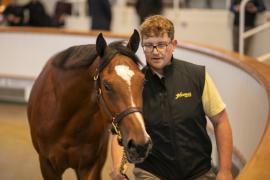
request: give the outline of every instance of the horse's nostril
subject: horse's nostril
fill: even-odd
[[[136,148],[136,146],[133,140],[129,140],[127,145],[128,149]]]
[[[127,144],[127,148],[129,152],[130,153],[134,156],[136,156],[138,158],[145,158],[151,150],[152,148],[152,142],[150,138],[146,143],[142,145],[136,144],[134,140],[129,140]]]

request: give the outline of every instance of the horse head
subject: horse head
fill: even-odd
[[[108,46],[102,34],[99,35],[96,41],[96,50],[100,58],[100,62],[95,75],[96,89],[100,107],[110,120],[113,128],[119,138],[120,145],[123,145],[128,161],[134,163],[142,162],[147,156],[152,147],[152,143],[150,137],[146,132],[142,113],[142,106],[143,102],[142,97],[142,93],[144,82],[144,75],[140,70],[138,64],[139,60],[135,54],[138,48],[140,39],[137,31],[135,30],[128,43],[126,46],[118,44],[119,45],[110,45]]]

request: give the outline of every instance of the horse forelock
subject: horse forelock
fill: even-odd
[[[138,57],[132,50],[125,46],[127,45],[126,41],[116,41],[109,44],[110,49],[111,48],[116,49],[119,53],[124,55],[128,57],[134,61],[132,62],[135,62],[139,67],[139,65],[143,65],[143,64]]]

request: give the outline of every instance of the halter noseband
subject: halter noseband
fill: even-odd
[[[119,144],[122,145],[122,137],[119,129],[119,125],[124,118],[125,117],[130,114],[135,112],[139,112],[142,113],[142,109],[138,107],[130,107],[120,113],[112,113],[107,106],[102,96],[102,92],[101,88],[100,79],[99,75],[106,66],[113,58],[118,52],[116,49],[110,49],[108,53],[105,54],[102,58],[102,62],[96,70],[94,78],[96,91],[96,95],[99,103],[104,109],[106,113],[112,121],[112,130],[111,128],[112,133],[117,135]]]

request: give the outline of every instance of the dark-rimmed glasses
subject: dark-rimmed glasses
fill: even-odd
[[[166,51],[167,47],[171,42],[161,42],[163,43],[159,43],[155,45],[153,44],[143,44],[142,47],[144,51],[144,52],[148,53],[152,53],[155,48],[159,53],[162,53]]]

